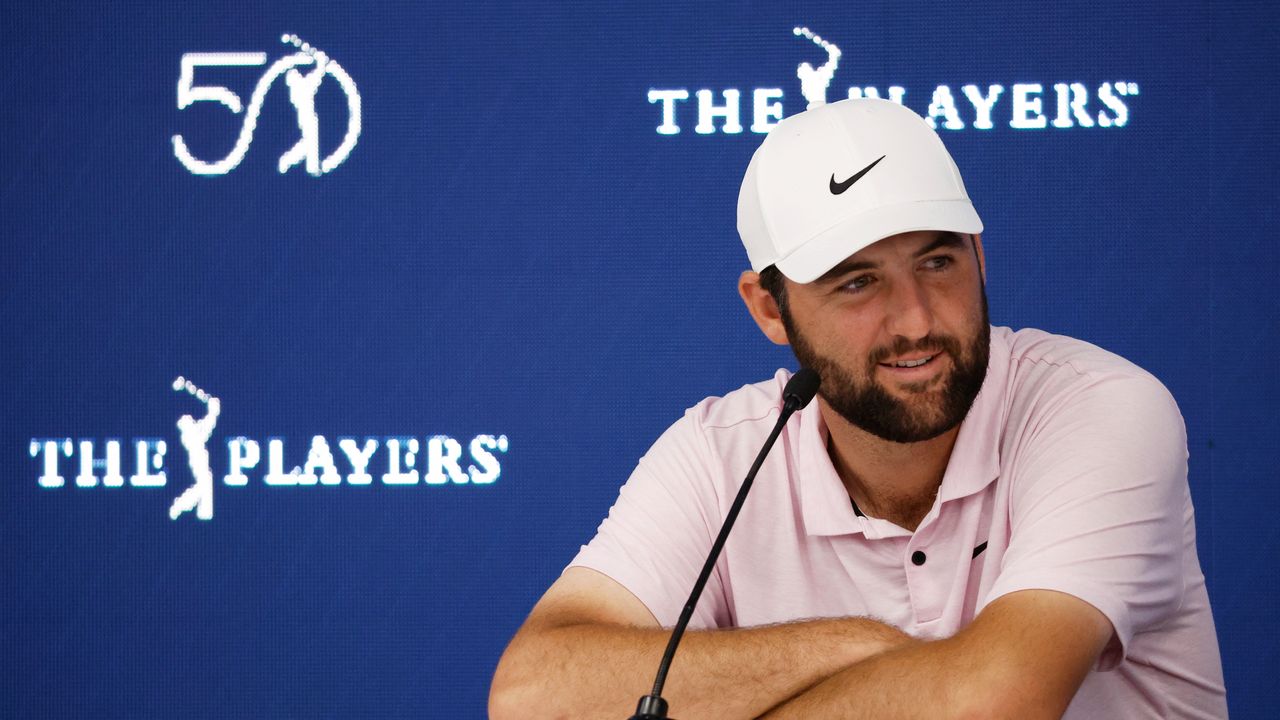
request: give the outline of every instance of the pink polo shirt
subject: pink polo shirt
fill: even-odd
[[[1193,512],[1187,485],[1186,433],[1176,403],[1157,379],[1126,360],[1081,341],[1037,331],[992,328],[988,377],[960,429],[936,502],[914,533],[884,520],[857,515],[826,451],[827,431],[816,401],[791,419],[763,466],[695,612],[691,628],[745,627],[808,618],[854,616],[876,617],[922,639],[953,636],[996,598],[1022,589],[1051,589],[1077,596],[1106,614],[1116,634],[1064,717],[1093,720],[1104,718],[1226,718],[1227,712],[1217,639],[1196,551]],[[665,627],[674,625],[714,538],[754,457],[776,420],[788,371],[780,370],[774,378],[698,404],[664,433],[639,463],[592,541],[570,563],[604,573],[631,591]]]

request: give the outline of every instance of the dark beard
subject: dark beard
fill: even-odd
[[[990,330],[986,294],[982,288],[982,326],[968,348],[962,348],[959,340],[952,336],[930,334],[914,342],[901,337],[895,339],[893,347],[876,347],[870,354],[865,375],[859,378],[830,358],[821,356],[795,327],[784,303],[780,309],[793,351],[801,365],[816,370],[821,378],[820,395],[832,409],[853,425],[884,440],[900,443],[919,442],[937,437],[960,424],[966,416],[984,381],[989,359]],[[910,405],[892,397],[874,378],[878,364],[893,356],[900,356],[916,351],[931,353],[944,350],[953,362],[952,370],[930,394],[938,397],[936,409],[928,415],[912,410]],[[904,385],[909,391],[922,393],[926,390],[922,384]]]

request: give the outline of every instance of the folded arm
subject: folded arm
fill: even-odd
[[[648,693],[671,631],[661,628],[646,607],[621,585],[593,570],[570,567],[539,602],[500,660],[491,688],[489,713],[496,720],[536,716],[626,719],[632,714],[638,699]],[[687,632],[679,648],[663,693],[676,717],[686,720],[701,718],[753,718],[821,681],[877,653],[916,641],[890,626],[860,617],[797,622],[757,628]]]
[[[1016,719],[1060,718],[1114,632],[1109,621],[1100,611],[1073,596],[1049,590],[1027,590],[1008,594],[991,603],[968,627],[949,639],[908,645],[871,657],[836,674],[767,714],[769,719],[878,718],[957,718]]]

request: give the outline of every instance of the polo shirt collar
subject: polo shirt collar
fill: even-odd
[[[982,386],[961,427],[939,490],[939,502],[935,503],[935,508],[944,502],[969,496],[982,491],[999,476],[1002,433],[1006,423],[1008,380],[1011,352],[1002,328],[992,328],[988,370]]]
[[[849,495],[833,465],[827,450],[828,432],[816,399],[800,412],[800,424],[798,438],[798,474],[796,478],[796,491],[799,497],[805,531],[808,535],[831,536],[866,532],[868,518],[856,516]]]
[[[798,472],[796,487],[806,534],[816,536],[862,534],[870,538],[909,535],[908,531],[881,519],[860,516],[855,513],[849,495],[831,461],[827,448],[829,434],[818,402],[811,402],[799,415],[797,458]],[[999,474],[1000,438],[1005,419],[1007,382],[1010,352],[1002,329],[993,328],[988,369],[983,385],[961,427],[939,490],[939,498],[929,516],[934,516],[942,503],[977,493],[985,489]]]

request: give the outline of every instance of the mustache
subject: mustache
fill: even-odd
[[[957,359],[961,357],[961,345],[954,336],[934,334],[932,333],[914,341],[900,336],[894,339],[893,343],[888,346],[879,346],[873,349],[869,354],[870,363],[873,368],[891,357],[904,355],[917,352],[931,355],[940,352],[945,352]]]

